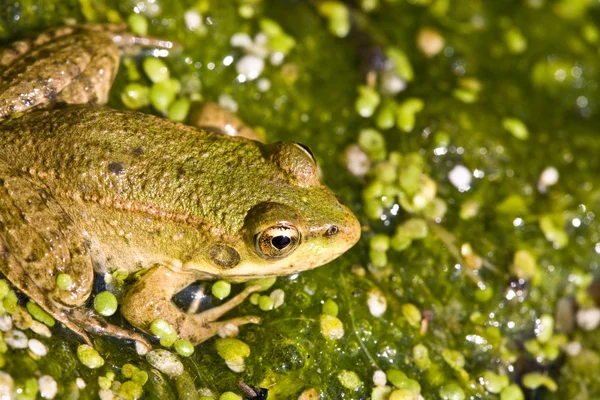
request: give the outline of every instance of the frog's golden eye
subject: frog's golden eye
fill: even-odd
[[[256,249],[259,254],[265,257],[274,258],[281,258],[286,256],[295,250],[300,240],[300,235],[298,230],[294,226],[288,225],[275,225],[268,228],[256,235]]]
[[[310,156],[310,157],[316,165],[316,159],[313,153],[309,147],[301,143],[297,142],[293,142],[296,146],[302,149],[306,154]]]

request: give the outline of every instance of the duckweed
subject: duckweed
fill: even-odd
[[[274,303],[273,299],[269,296],[263,295],[259,297],[258,301],[258,305],[261,310],[265,311],[269,311],[273,309],[274,307]]]
[[[56,280],[56,284],[59,289],[64,290],[68,290],[73,284],[73,280],[71,276],[68,274],[62,273],[57,276]]]
[[[412,352],[415,364],[418,368],[423,369],[427,369],[431,366],[431,361],[429,357],[429,350],[424,344],[418,344],[413,347],[413,352]]]
[[[524,387],[530,389],[536,389],[541,386],[545,386],[549,390],[553,392],[557,390],[558,387],[554,380],[548,376],[537,372],[531,372],[533,373],[528,373],[523,376],[522,382]]]
[[[358,89],[359,93],[359,97],[357,99],[355,104],[355,108],[358,114],[365,118],[371,117],[374,113],[381,100],[379,93],[373,88],[368,86],[360,86]]]
[[[92,347],[86,344],[81,344],[77,349],[77,355],[82,364],[91,369],[95,369],[99,368],[103,366],[105,362],[98,352]]]
[[[334,316],[330,315],[321,315],[320,320],[320,324],[321,332],[324,337],[329,340],[336,340],[341,339],[344,335],[344,326],[341,320]]]
[[[177,339],[177,333],[174,327],[171,326],[168,322],[163,319],[158,318],[153,321],[150,326],[150,331],[155,335],[159,337],[161,346],[168,347],[174,344]]]
[[[219,398],[219,400],[242,400],[242,397],[238,395],[233,392],[227,391],[229,392],[224,392]]]
[[[524,400],[524,396],[522,391],[519,387],[519,386],[515,384],[511,384],[503,389],[500,394],[500,400]]]
[[[223,280],[219,280],[212,285],[211,291],[214,296],[219,299],[223,299],[229,296],[231,292],[231,284],[228,282]]]
[[[128,24],[132,32],[138,35],[142,36],[147,35],[148,29],[148,21],[143,15],[139,14],[130,14],[128,18]]]
[[[507,117],[502,119],[502,124],[503,128],[512,134],[516,138],[521,140],[525,140],[529,138],[529,132],[527,126],[520,120],[516,118],[511,118]]]
[[[129,83],[124,89],[121,94],[121,100],[126,107],[134,110],[139,109],[150,104],[150,89],[148,86],[138,83]]]
[[[167,113],[169,119],[175,122],[184,122],[187,118],[191,105],[190,100],[186,98],[182,98],[173,102],[169,108]]]
[[[31,315],[32,317],[50,327],[54,326],[55,322],[54,318],[51,316],[37,304],[29,300],[26,306],[27,310]]]
[[[356,391],[362,384],[362,382],[359,377],[355,372],[346,370],[342,370],[337,376],[338,379],[342,386],[352,391]]]
[[[113,315],[116,311],[118,307],[118,302],[114,294],[108,291],[104,291],[97,294],[94,300],[94,307],[96,311],[100,314],[104,316],[109,316]]]
[[[169,69],[162,59],[154,57],[146,57],[143,62],[143,70],[146,75],[153,83],[164,82],[170,80],[170,74]]]
[[[192,355],[194,352],[194,347],[191,342],[187,340],[180,339],[174,342],[174,348],[178,354],[184,357],[188,357]]]
[[[235,372],[241,372],[245,369],[244,364],[245,360],[250,354],[250,347],[245,343],[240,340],[233,338],[220,338],[215,341],[215,346],[218,353],[225,361],[228,367]]]
[[[499,394],[508,386],[510,382],[508,377],[504,375],[499,375],[491,371],[487,371],[483,373],[483,378],[486,389],[491,393]]]
[[[439,393],[440,398],[444,400],[464,400],[466,397],[464,390],[455,382],[451,382],[446,384],[440,388]]]
[[[123,382],[120,387],[118,392],[119,396],[125,399],[137,399],[142,396],[143,392],[143,387],[139,384],[131,380]]]
[[[402,313],[405,318],[410,325],[415,328],[419,328],[421,324],[422,317],[421,312],[414,304],[408,303],[403,305],[402,306]]]
[[[330,299],[329,299],[324,302],[322,309],[322,313],[326,315],[331,315],[329,316],[337,317],[339,310],[339,308],[337,304],[334,300]]]

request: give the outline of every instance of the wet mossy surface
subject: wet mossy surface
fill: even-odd
[[[61,327],[54,327],[52,339],[40,338],[48,347],[48,355],[36,361],[24,350],[7,349],[3,371],[10,373],[19,388],[29,378],[47,374],[57,379],[60,398],[98,398],[98,377],[132,363],[149,373],[143,398],[198,398],[197,389],[209,388],[216,395],[230,390],[243,395],[237,381],[269,389],[269,399],[293,399],[314,387],[323,399],[366,399],[372,397],[374,371],[398,369],[419,383],[423,398],[499,398],[481,376],[490,370],[521,386],[526,399],[592,399],[600,397],[600,331],[574,323],[576,312],[600,307],[600,227],[596,213],[600,212],[600,174],[599,99],[600,7],[586,0],[472,1],[433,0],[345,2],[352,28],[343,38],[332,33],[319,1],[193,1],[189,0],[145,2],[0,0],[0,39],[4,44],[70,21],[83,22],[121,22],[142,5],[158,5],[157,13],[147,17],[149,35],[178,42],[181,46],[164,58],[172,76],[185,82],[199,79],[201,100],[235,102],[239,118],[266,135],[267,141],[288,140],[305,143],[313,150],[327,184],[357,213],[363,227],[363,239],[350,251],[326,266],[277,281],[273,288],[285,291],[284,305],[266,313],[247,301],[230,315],[257,314],[264,318],[261,325],[241,327],[238,338],[251,348],[243,372],[232,372],[217,352],[214,338],[198,346],[190,358],[181,357],[186,373],[173,379],[153,369],[130,343],[96,336],[94,344],[107,363],[98,370],[89,370],[77,360],[78,339]],[[422,172],[435,183],[436,195],[447,207],[447,212],[427,222],[428,233],[404,250],[386,249],[386,260],[376,262],[370,244],[377,233],[393,237],[401,225],[412,217],[428,218],[393,201],[376,215],[370,213],[364,191],[381,178],[374,171],[394,153],[422,159]],[[416,97],[424,103],[411,129],[402,129],[398,123],[386,130],[376,125],[380,104],[372,117],[362,117],[356,109],[359,86],[372,84],[373,75],[380,77],[390,46],[404,51],[415,75],[400,93],[380,97],[397,105]],[[267,63],[258,80],[240,82],[235,65],[246,53],[229,42],[235,33],[258,34],[264,17],[277,22],[296,42],[280,66]],[[347,168],[346,150],[368,128],[377,129],[385,139],[384,161],[373,161],[366,177],[355,177]],[[342,338],[328,339],[322,331],[323,304],[330,299],[336,302],[344,332]],[[438,54],[427,57],[416,42],[425,27],[434,31],[445,41]],[[122,67],[111,92],[110,107],[124,109],[121,94],[132,77]],[[532,275],[515,266],[515,253],[525,250],[535,259]],[[459,190],[449,177],[458,165],[469,170],[471,181]],[[522,378],[537,371],[557,383],[535,389]],[[516,119],[527,127],[526,140],[506,130],[506,118]],[[187,29],[185,14],[190,10],[197,10],[203,22],[200,31]],[[540,177],[549,167],[558,170],[558,182],[544,187]],[[362,383],[349,390],[340,372],[355,371]],[[426,346],[430,361],[426,366],[414,360],[416,345]],[[374,295],[383,297],[387,307],[380,317],[369,304]],[[147,49],[131,59],[139,66],[152,52]],[[406,305],[413,304],[420,313],[415,324]],[[258,82],[265,77],[270,83],[269,90],[259,90]],[[557,312],[559,301],[571,305],[570,312]],[[88,385],[80,391],[73,382],[81,376]],[[550,334],[542,332],[549,315],[553,321]],[[478,210],[470,217],[463,214],[470,203]],[[256,12],[251,18],[243,18],[245,6]],[[118,312],[110,321],[125,324]],[[148,105],[141,110],[161,114]],[[460,353],[465,362],[452,362]],[[366,3],[378,5],[369,12]]]

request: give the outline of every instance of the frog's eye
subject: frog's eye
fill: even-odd
[[[314,155],[310,148],[307,146],[301,143],[297,142],[293,142],[294,144],[300,148],[306,153],[307,153],[316,165],[316,160]]]
[[[294,226],[288,225],[275,225],[268,228],[256,235],[256,250],[260,255],[271,258],[280,258],[288,255],[295,250],[300,240],[300,235],[298,231]]]

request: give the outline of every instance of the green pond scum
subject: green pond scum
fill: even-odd
[[[258,0],[0,0],[0,44],[34,36],[48,27],[89,22],[124,23],[132,33],[175,41],[175,50],[147,48],[124,55],[108,106],[119,109],[134,109],[186,122],[202,102],[212,101],[235,114],[269,142],[292,140],[312,147],[325,182],[361,218],[363,239],[348,253],[328,265],[289,277],[261,280],[262,290],[231,312],[232,316],[254,314],[262,317],[262,324],[244,326],[227,338],[213,338],[195,347],[178,337],[166,321],[154,320],[155,347],[150,350],[119,339],[95,336],[90,348],[4,280],[0,280],[0,397],[11,399],[57,398],[66,399],[392,399],[600,399],[600,187],[600,94],[600,3],[592,0],[387,0],[328,1]],[[113,323],[128,327],[117,309],[124,287],[136,278],[117,272],[103,278],[114,287],[114,293],[97,291],[88,302]],[[205,297],[200,307],[220,304],[243,289],[243,284],[201,282]],[[66,273],[56,283],[65,288],[73,283]],[[181,307],[192,307],[182,295]]]

